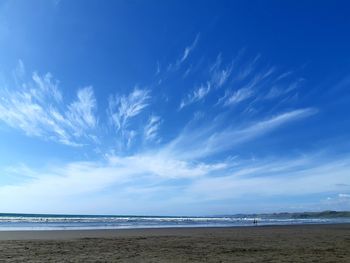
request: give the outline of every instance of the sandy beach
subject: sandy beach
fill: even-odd
[[[183,228],[149,229],[111,230],[57,231],[0,231],[0,262],[136,262],[350,262],[350,224],[339,224],[337,225],[309,225],[287,226],[271,226],[220,228]]]

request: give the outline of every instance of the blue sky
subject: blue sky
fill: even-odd
[[[349,4],[344,1],[222,1],[72,1],[0,1],[0,212],[174,215],[198,215],[289,211],[350,210],[350,120],[349,116],[350,94],[350,65]]]

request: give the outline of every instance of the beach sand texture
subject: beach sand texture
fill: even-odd
[[[339,224],[337,225],[310,225],[288,226],[243,227],[229,228],[194,228],[150,229],[116,230],[57,231],[7,231],[0,232],[0,262],[346,262],[350,262],[350,224]]]

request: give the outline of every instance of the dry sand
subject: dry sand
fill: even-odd
[[[63,231],[0,231],[0,262],[350,262],[350,224],[344,224],[333,225],[272,226],[224,228],[183,228],[159,229],[109,230]]]

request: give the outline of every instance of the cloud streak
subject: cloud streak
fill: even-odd
[[[234,105],[248,99],[252,97],[254,93],[252,89],[246,88],[241,88],[233,93],[232,95],[226,96],[227,98],[224,103],[224,106],[227,106]]]
[[[149,104],[150,95],[148,89],[140,89],[136,86],[131,93],[127,95],[117,96],[111,96],[109,100],[109,111],[110,119],[117,130],[122,130],[128,127],[129,121],[133,118],[140,114]]]
[[[199,40],[200,34],[197,34],[193,42],[189,46],[185,47],[185,48],[182,54],[174,63],[170,63],[167,68],[168,73],[169,72],[174,71],[180,70],[179,69],[183,63],[189,59],[190,55],[193,51],[197,45]]]
[[[149,119],[149,120],[144,129],[144,136],[146,141],[153,141],[158,140],[156,141],[159,141],[159,139],[157,140],[158,131],[160,127],[162,121],[160,117],[158,116],[151,116]]]
[[[179,151],[178,155],[185,159],[191,159],[207,157],[217,153],[226,151],[235,146],[256,138],[276,129],[281,126],[313,115],[317,113],[317,109],[311,108],[307,108],[305,109],[300,109],[283,113],[266,119],[255,122],[240,128],[229,127],[224,129],[220,128],[217,124],[213,124],[204,128],[192,129],[184,130],[177,138],[170,142],[166,149],[169,151]]]
[[[50,73],[41,76],[35,71],[32,76],[33,81],[25,82],[20,86],[16,86],[10,89],[4,88],[1,89],[0,108],[0,120],[11,127],[21,130],[29,136],[41,137],[45,139],[55,141],[69,145],[79,145],[82,139],[88,138],[90,133],[94,130],[96,123],[96,119],[95,115],[97,106],[92,87],[88,87],[82,88],[77,91],[77,99],[68,105],[64,104],[63,97],[58,85],[58,81],[54,80]],[[24,64],[20,64],[22,68]]]
[[[185,107],[193,103],[203,100],[209,93],[211,89],[211,86],[209,82],[207,82],[207,83],[203,85],[203,84],[199,87],[195,89],[192,93],[189,93],[187,97],[183,99],[182,100],[179,107],[180,110]]]
[[[211,77],[210,82],[213,86],[215,88],[220,88],[225,85],[231,75],[233,67],[233,65],[232,63],[226,66],[222,66],[222,61],[221,54],[219,54],[217,58],[215,63],[211,66],[210,71]]]
[[[291,160],[284,161],[278,160],[271,161],[267,164],[250,165],[249,170],[244,174],[234,174],[213,178],[202,178],[192,185],[187,191],[192,194],[197,193],[204,198],[221,200],[226,199],[235,198],[243,196],[282,196],[286,195],[291,196],[331,192],[335,193],[340,190],[338,183],[346,181],[347,170],[350,164],[348,158],[340,161],[333,160],[329,163],[325,164],[321,164],[314,160],[304,160],[304,164],[300,165],[294,160],[295,165],[290,165]],[[241,171],[248,168],[239,167]],[[282,177],[277,175],[283,174]]]
[[[193,51],[196,46],[198,42],[199,38],[199,36],[201,35],[197,34],[194,40],[191,45],[186,47],[184,50],[182,57],[178,60],[177,64],[178,66],[182,64],[186,59],[187,61],[187,59],[192,51]]]

